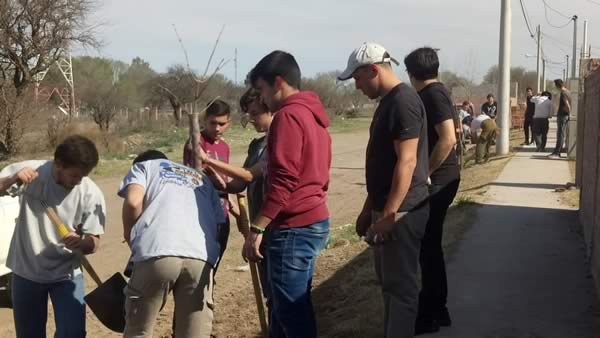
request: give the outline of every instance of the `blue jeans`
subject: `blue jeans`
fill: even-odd
[[[329,219],[326,220],[300,228],[282,229],[271,230],[267,233],[265,251],[267,279],[266,291],[269,304],[272,309],[269,324],[269,338],[317,338],[316,322],[311,299],[312,278],[316,259],[321,250],[325,247],[329,233]]]
[[[80,338],[85,337],[85,310],[83,274],[78,275],[75,279],[51,283],[38,283],[13,274],[12,285],[13,311],[17,338],[46,338],[47,306],[49,295],[53,305],[56,329],[55,338]]]
[[[558,115],[557,118],[557,140],[555,148],[553,152],[553,154],[559,155],[564,147],[566,136],[569,118],[569,115]]]

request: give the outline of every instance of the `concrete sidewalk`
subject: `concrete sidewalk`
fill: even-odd
[[[487,192],[486,201],[477,211],[477,218],[472,228],[464,236],[448,263],[449,296],[448,305],[453,321],[452,327],[442,328],[440,332],[422,337],[491,338],[527,337],[562,338],[597,337],[592,332],[592,306],[594,294],[585,255],[583,240],[577,231],[577,211],[567,208],[561,204],[559,194],[553,191],[571,180],[567,161],[563,159],[555,160],[548,159],[545,154],[535,153],[533,145],[522,149],[513,158]],[[548,148],[553,149],[555,142],[553,136],[548,142]]]

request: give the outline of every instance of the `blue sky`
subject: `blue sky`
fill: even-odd
[[[87,54],[103,56],[128,62],[137,55],[148,61],[157,71],[164,71],[169,65],[186,62],[172,27],[175,23],[188,51],[192,68],[203,71],[215,39],[222,25],[227,25],[214,59],[233,58],[235,48],[238,48],[238,77],[240,81],[260,58],[274,49],[282,49],[295,54],[305,75],[343,68],[351,51],[365,41],[381,42],[399,61],[414,48],[426,45],[441,49],[440,54],[443,69],[457,72],[479,81],[488,68],[498,62],[498,49],[500,0],[436,0],[359,0],[305,0],[301,1],[275,0],[244,1],[240,0],[217,1],[195,0],[103,0],[99,9],[92,17],[93,21],[103,23],[98,32],[106,45],[98,51],[86,51]],[[542,24],[542,30],[551,36],[544,41],[545,54],[554,61],[563,61],[566,50],[571,54],[572,24],[563,29],[552,28],[545,19],[543,0],[523,0],[528,10],[533,25]],[[552,8],[569,15],[578,14],[580,18],[579,28],[580,42],[584,19],[590,19],[590,44],[600,47],[600,0],[545,0]],[[535,44],[529,36],[518,0],[512,0],[513,32],[512,66],[523,66],[531,70],[535,70],[535,59],[523,55],[536,53]],[[553,25],[561,25],[569,21],[550,10],[547,17]],[[562,66],[552,66],[548,78],[556,77],[562,73]],[[228,77],[234,79],[234,69],[232,62],[221,72]],[[600,49],[594,49],[593,53],[600,56]]]

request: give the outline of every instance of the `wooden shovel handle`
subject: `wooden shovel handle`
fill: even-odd
[[[48,216],[52,223],[56,228],[61,238],[63,238],[70,232],[66,226],[62,221],[56,212],[53,208],[48,206],[44,209],[47,216]],[[90,276],[99,287],[103,283],[91,265],[87,258],[82,253],[80,256],[81,264],[84,268],[89,274]]]

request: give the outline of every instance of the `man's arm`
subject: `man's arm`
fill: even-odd
[[[571,107],[570,98],[567,94],[563,94],[562,96],[564,104],[564,107],[565,105],[567,111],[566,112],[570,114],[571,112]]]
[[[250,168],[246,168],[234,166],[219,160],[208,158],[202,160],[208,165],[220,173],[228,177],[237,178],[246,183],[251,183],[258,177],[262,174],[262,163],[257,163]]]
[[[25,184],[29,184],[39,176],[38,172],[29,167],[25,167],[13,175],[5,177],[0,178],[0,194],[5,194],[8,189],[14,184],[18,182]]]
[[[125,241],[130,245],[130,237],[131,231],[134,225],[143,212],[143,203],[145,191],[143,186],[136,184],[130,184],[127,188],[126,194],[122,209],[123,233]]]
[[[407,194],[410,187],[415,168],[416,168],[417,160],[418,138],[416,138],[398,141],[394,141],[394,146],[397,157],[396,163],[389,195],[383,211],[384,213],[384,217],[397,213]]]
[[[446,159],[452,150],[456,143],[456,136],[454,128],[454,122],[451,118],[435,125],[434,127],[438,135],[438,140],[430,156],[429,161],[429,176],[436,171]]]

